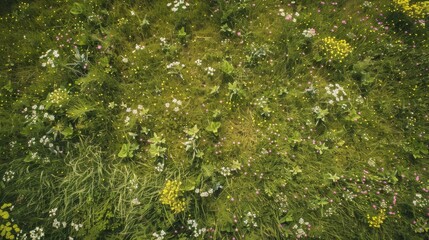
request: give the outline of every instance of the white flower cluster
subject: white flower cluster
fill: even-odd
[[[63,222],[57,221],[59,220],[55,218],[53,221],[53,222],[52,226],[56,229],[60,228],[62,225],[62,228],[66,228],[67,226],[67,224],[64,220]]]
[[[166,234],[167,233],[163,230],[161,230],[159,234],[155,232],[155,233],[152,234],[153,237],[155,237],[155,240],[163,240]]]
[[[171,7],[171,11],[176,12],[180,9],[186,9],[189,5],[189,3],[184,0],[174,0],[174,2],[173,3],[169,3],[168,2],[167,7]]]
[[[46,51],[46,53],[41,56],[40,55],[40,59],[46,59],[46,61],[41,63],[43,67],[50,66],[53,68],[55,67],[55,65],[54,60],[60,56],[58,52],[58,50],[54,50],[50,49]]]
[[[228,167],[222,167],[220,172],[221,174],[222,175],[226,177],[232,175],[232,172],[231,174],[232,169]]]
[[[31,112],[27,109],[29,108],[23,108],[25,109],[21,112],[26,114],[25,117],[27,123],[34,124],[41,119],[48,119],[49,121],[53,121],[55,120],[55,116],[43,111],[45,109],[44,105],[39,105],[41,106],[35,105],[33,105],[31,109]],[[27,114],[27,112],[30,112],[30,113]]]
[[[297,21],[297,18],[300,14],[297,12],[295,12],[295,14],[285,12],[285,10],[283,9],[279,9],[278,15],[279,15],[285,18],[285,20],[295,22]]]
[[[181,69],[185,67],[185,65],[180,63],[179,61],[174,61],[176,62],[173,62],[167,65],[166,68],[169,69]]]
[[[300,218],[298,223],[300,224],[296,224],[292,227],[295,231],[295,234],[297,239],[305,237],[307,237],[307,234],[304,229],[306,227],[307,229],[305,230],[309,230],[311,229],[311,225],[307,222],[305,222],[303,218]]]
[[[211,188],[207,191],[201,191],[201,189],[197,188],[195,189],[195,193],[200,194],[200,197],[207,197],[213,194],[214,193],[214,189],[212,188]]]
[[[43,146],[47,146],[49,149],[51,151],[56,154],[62,154],[63,152],[60,148],[59,146],[55,146],[51,141],[52,141],[47,135],[43,135],[39,140],[39,144],[40,142]],[[34,139],[33,137],[28,143],[29,147],[35,144]]]
[[[345,92],[343,87],[336,83],[335,85],[333,84],[329,84],[329,85],[325,87],[325,89],[328,95],[331,95],[335,100],[337,102],[343,101],[345,96],[347,96],[346,92]],[[334,104],[334,99],[333,101],[332,99],[327,102],[330,104]]]
[[[57,213],[58,208],[54,208],[50,210],[49,213],[49,217],[57,216],[56,215],[56,211]]]
[[[131,204],[134,205],[139,205],[142,203],[137,199],[139,198],[135,198],[131,200]]]
[[[426,208],[424,207],[429,206],[429,200],[427,198],[423,198],[422,194],[418,193],[417,194],[416,192],[415,197],[413,201],[413,205],[416,206],[420,207],[421,208]]]
[[[180,100],[175,99],[177,98],[173,98],[171,105],[169,102],[165,103],[165,106],[167,109],[171,107],[170,106],[174,105],[173,111],[176,112],[180,111],[180,107],[182,106],[182,101]]]
[[[372,2],[366,1],[363,3],[363,7],[370,8],[373,6]]]
[[[194,220],[191,219],[187,221],[188,227],[188,229],[193,231],[193,237],[195,237],[195,238],[200,236],[201,235],[206,232],[206,228],[204,228],[198,229],[198,223]]]
[[[2,179],[4,183],[5,182],[8,182],[12,180],[15,176],[15,172],[11,170],[9,170],[5,172]]]
[[[149,110],[144,108],[143,105],[138,105],[137,108],[133,109],[133,108],[127,106],[126,104],[122,103],[121,106],[126,109],[126,113],[130,113],[132,115],[127,115],[124,120],[125,126],[128,126],[130,124],[131,118],[132,117],[140,117],[140,119],[143,119],[147,117],[148,115]]]
[[[205,70],[209,76],[213,76],[214,75],[215,69],[211,67],[206,67]]]
[[[129,182],[129,186],[126,188],[130,191],[136,190],[140,187],[139,186],[137,179],[131,179]]]
[[[202,64],[202,60],[201,59],[197,59],[195,62],[195,63],[197,66],[201,66]]]
[[[244,225],[247,227],[257,227],[258,225],[255,220],[257,216],[256,215],[256,214],[249,211],[246,215],[244,220],[243,221]]]
[[[75,231],[79,231],[83,226],[83,224],[79,224],[75,223],[72,221],[70,225],[71,225],[72,229],[73,227]]]
[[[309,38],[311,38],[315,36],[316,34],[316,30],[313,28],[309,28],[305,30],[304,30],[302,34],[306,37]]]
[[[32,230],[28,233],[30,233],[30,238],[33,240],[38,240],[45,236],[43,228],[37,227],[36,228]]]
[[[277,193],[274,200],[279,206],[279,211],[286,213],[288,210],[289,205],[288,203],[288,199],[286,195],[282,192],[278,193]]]
[[[141,50],[145,49],[145,46],[137,44],[135,46],[135,50],[132,51],[132,53],[134,53]]]
[[[164,168],[164,163],[158,162],[156,166],[155,165],[155,170],[159,172],[163,172]]]

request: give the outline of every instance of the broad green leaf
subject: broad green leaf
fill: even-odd
[[[82,4],[75,2],[70,10],[70,14],[71,13],[75,15],[78,15],[82,13],[83,13],[83,9],[84,9]]]
[[[207,131],[212,133],[217,136],[218,134],[218,129],[220,128],[221,124],[220,122],[210,122],[210,124],[205,128]]]
[[[129,148],[129,144],[122,144],[122,146],[120,152],[118,153],[118,157],[122,158],[126,158],[128,155]]]

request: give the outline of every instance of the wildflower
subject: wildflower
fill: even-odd
[[[322,42],[321,47],[324,52],[324,55],[330,60],[337,60],[341,62],[341,61],[349,55],[352,51],[352,47],[344,40],[338,40],[334,37],[327,37],[322,39]]]
[[[137,199],[139,198],[134,198],[133,200],[132,198],[131,204],[134,205],[139,205],[142,203]]]
[[[205,70],[209,76],[213,76],[215,71],[215,69],[211,67],[207,67],[206,69],[205,67]]]
[[[61,222],[60,222],[55,218],[53,222],[52,226],[57,229],[61,226]]]
[[[185,210],[185,204],[184,200],[179,199],[179,189],[182,183],[181,181],[175,180],[168,180],[160,194],[160,199],[161,203],[165,205],[169,205],[171,209],[174,213],[179,213]]]
[[[54,208],[50,210],[49,213],[49,217],[56,216],[57,208]]]
[[[385,209],[381,209],[377,215],[375,216],[371,216],[368,214],[367,213],[367,218],[369,226],[373,228],[380,228],[381,224],[383,223],[386,218],[385,211]]]
[[[197,66],[201,66],[202,64],[202,60],[198,59],[195,61],[195,63]]]
[[[306,37],[309,38],[310,38],[316,35],[316,32],[314,28],[310,28],[305,30],[304,30],[302,34]]]
[[[6,171],[3,176],[2,180],[4,181],[2,182],[7,182],[11,181],[14,177],[15,176],[15,172],[11,170],[7,171]]]
[[[30,238],[33,240],[38,240],[45,236],[43,228],[37,227],[36,228],[30,231]]]

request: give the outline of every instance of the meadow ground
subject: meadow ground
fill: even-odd
[[[429,1],[389,0],[370,1],[352,0],[347,1],[213,0],[200,1],[182,0],[109,1],[105,0],[47,0],[17,1],[7,0],[0,8],[0,239],[287,239],[429,239],[429,64],[428,21]]]

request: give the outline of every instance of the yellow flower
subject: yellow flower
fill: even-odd
[[[407,15],[412,18],[419,19],[424,19],[429,12],[429,1],[425,1],[419,2],[412,4],[410,4],[410,0],[393,0],[393,2],[395,6],[395,10],[397,11],[401,11]]]
[[[165,185],[160,194],[160,199],[161,203],[165,205],[169,205],[171,209],[174,213],[179,213],[185,210],[185,201],[180,199],[179,198],[179,189],[182,183],[181,181],[175,180],[167,180],[166,184]]]
[[[371,216],[368,214],[367,213],[367,218],[369,226],[373,228],[380,228],[381,224],[383,223],[386,218],[385,211],[385,209],[381,209],[377,215],[375,216]]]
[[[352,52],[352,47],[344,40],[338,40],[334,37],[327,37],[322,39],[322,42],[321,47],[324,52],[324,55],[328,57],[331,60],[336,60],[340,61],[340,62]]]

